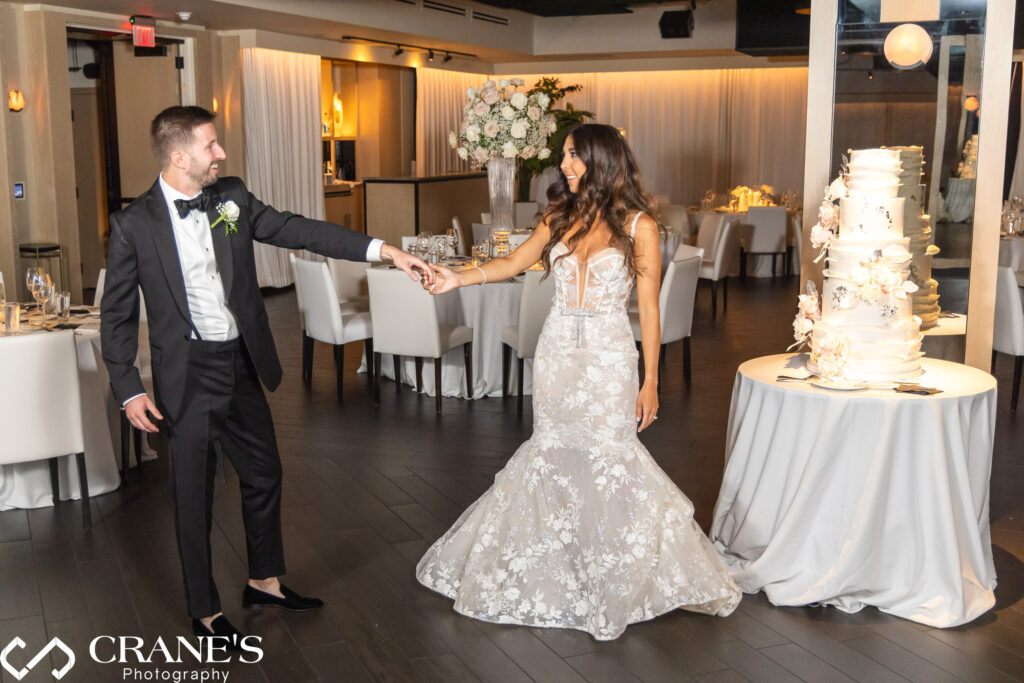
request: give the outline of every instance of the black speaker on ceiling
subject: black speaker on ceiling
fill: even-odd
[[[663,13],[659,21],[659,26],[661,37],[666,39],[673,38],[691,38],[694,27],[693,11],[689,10],[679,10],[677,11],[667,11]]]

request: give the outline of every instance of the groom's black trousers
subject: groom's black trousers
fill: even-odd
[[[170,479],[175,507],[176,531],[189,611],[193,618],[207,617],[221,611],[219,596],[213,579],[210,540],[216,461],[214,443],[218,441],[239,476],[250,578],[261,579],[282,575],[285,571],[280,513],[282,472],[270,410],[250,357],[242,339],[223,342],[193,340],[190,344],[183,403],[180,413],[169,420]]]

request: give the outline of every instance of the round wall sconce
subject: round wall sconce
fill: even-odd
[[[933,46],[931,37],[925,29],[916,24],[908,23],[894,27],[886,37],[883,46],[884,55],[891,65],[897,69],[906,70],[916,69],[927,63],[932,54]]]
[[[973,112],[978,110],[980,105],[978,98],[975,96],[968,96],[964,101],[964,107],[966,111]]]
[[[11,90],[9,93],[9,111],[18,112],[22,111],[25,105],[25,98],[23,93],[18,90]]]

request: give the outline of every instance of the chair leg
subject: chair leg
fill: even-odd
[[[645,367],[642,345],[642,342],[635,342],[638,353],[638,371],[639,385],[642,386],[644,381],[646,368]]]
[[[991,356],[990,374],[994,374],[995,372],[997,353],[994,349]]]
[[[717,316],[717,299],[718,281],[712,279],[711,284],[711,292],[712,314],[713,319]]]
[[[372,384],[373,370],[373,339],[371,337],[364,340],[364,354],[367,372],[367,378]]]
[[[741,247],[740,250],[740,277],[745,280],[747,276],[747,254],[746,250]]]
[[[133,437],[133,442],[137,468],[141,464],[141,457],[143,452],[144,434],[141,430],[134,428],[132,429]]]
[[[373,401],[375,405],[380,405],[380,394],[382,353],[374,352],[373,356],[374,358],[372,373],[373,373]]]
[[[1016,413],[1021,386],[1022,372],[1024,369],[1024,356],[1016,356],[1015,359],[1012,396],[1011,401],[1011,412]]]
[[[690,346],[691,338],[687,337],[683,339],[683,365],[684,381],[688,387],[691,383],[691,344]]]
[[[777,263],[776,254],[772,252],[771,256],[772,260],[772,277],[775,278],[777,274]]]
[[[787,277],[792,274],[792,262],[794,250],[793,246],[788,246],[785,253],[784,273]]]
[[[129,466],[129,455],[131,432],[132,427],[124,411],[120,410],[120,417],[121,445],[121,476],[124,483],[127,484],[127,478]]]
[[[511,363],[511,348],[509,345],[502,343],[502,398],[508,396],[508,389],[509,375]]]
[[[401,364],[401,357],[395,353],[393,356],[393,366],[396,392],[400,392],[402,383]]]
[[[313,338],[307,335],[303,329],[302,353],[303,379],[307,385],[311,385],[314,347],[314,342]]]
[[[442,403],[441,399],[442,395],[442,357],[438,357],[434,359],[435,381],[435,407],[438,414],[442,413]]]
[[[472,343],[471,341],[464,344],[464,357],[466,384],[466,393],[467,399],[473,399],[472,358]]]
[[[522,358],[517,358],[517,415],[521,416],[523,414],[524,404],[524,378],[525,360]]]
[[[417,393],[420,393],[422,390],[422,379],[423,357],[415,357],[415,379],[416,383],[415,388]]]
[[[727,312],[728,292],[728,287],[729,277],[727,276],[723,278],[723,313]]]
[[[659,393],[663,374],[663,369],[665,364],[666,354],[666,349],[667,345],[663,343],[660,346],[659,355],[658,378],[659,386],[658,384]]]
[[[85,455],[83,451],[75,454],[76,463],[77,467],[80,484],[80,491],[83,513],[83,528],[87,530],[91,529],[91,514],[87,475],[85,464]]]
[[[334,355],[336,367],[336,385],[337,397],[340,402],[343,398],[343,386],[344,364],[344,344],[338,344],[334,346]]]
[[[58,457],[53,457],[48,459],[51,483],[51,489],[53,504],[56,506],[60,500],[59,471],[58,468]]]

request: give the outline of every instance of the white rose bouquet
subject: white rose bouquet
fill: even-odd
[[[543,93],[527,94],[516,90],[525,84],[520,78],[498,80],[488,80],[480,88],[468,88],[460,132],[449,131],[448,142],[462,160],[467,160],[475,168],[481,168],[489,158],[522,159],[544,159],[551,155],[547,145],[548,136],[556,130],[555,119],[549,112],[550,99]]]

